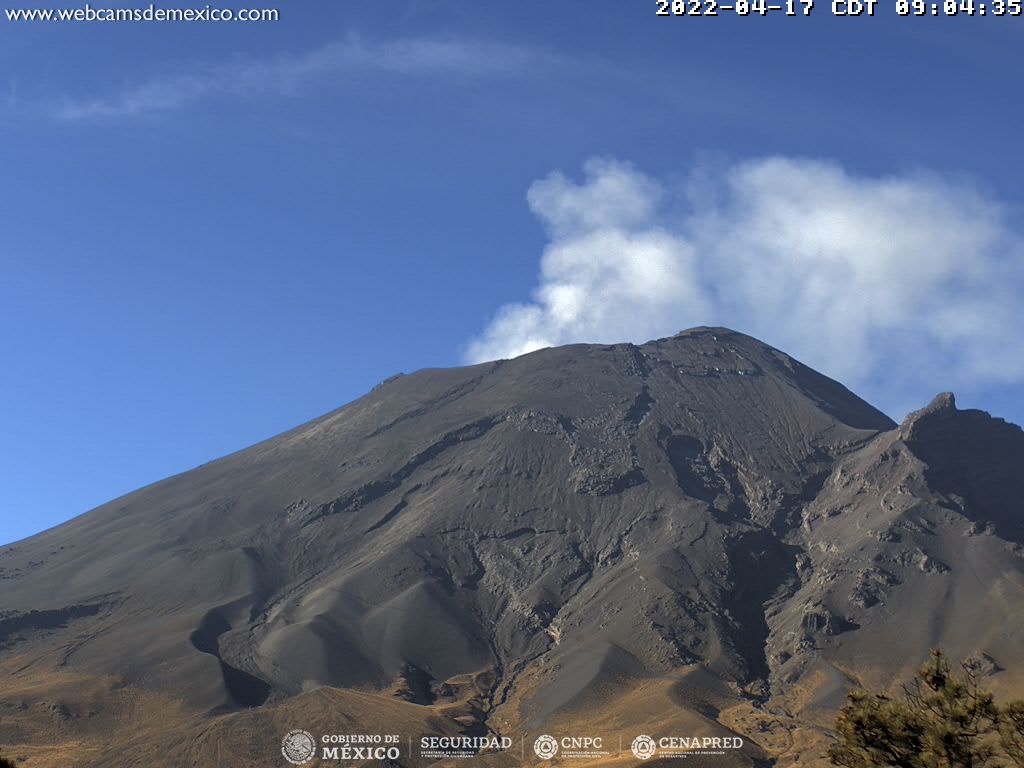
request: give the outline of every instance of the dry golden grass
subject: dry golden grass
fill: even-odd
[[[402,736],[403,755],[409,753],[410,740],[421,734],[457,735],[483,714],[492,678],[487,671],[448,680],[447,694],[429,706],[413,704],[396,695],[397,689],[377,691],[322,688],[262,707],[223,714],[198,712],[165,695],[129,685],[114,677],[90,676],[56,666],[52,657],[7,659],[0,667],[0,749],[19,768],[220,768],[280,768],[280,738],[298,727],[316,734],[393,733]],[[628,750],[634,735],[743,736],[747,755],[775,758],[778,766],[824,766],[828,729],[836,713],[814,705],[819,689],[831,684],[827,675],[814,673],[766,706],[760,707],[697,665],[667,676],[592,686],[539,723],[530,719],[533,697],[549,673],[541,667],[526,671],[502,705],[488,715],[492,726],[515,741],[512,753],[483,755],[472,762],[487,768],[509,768],[533,761],[532,742],[541,732],[555,735],[602,736],[608,757],[579,761],[558,757],[545,763],[553,768],[585,764],[594,768],[618,768],[640,764]],[[1021,690],[1018,680],[999,673],[990,680],[1001,699]],[[743,761],[693,758],[687,765],[734,765]],[[432,765],[465,767],[464,760],[433,761]],[[403,764],[426,765],[431,761],[403,759]]]

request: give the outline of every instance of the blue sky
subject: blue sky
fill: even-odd
[[[1024,349],[1019,333],[1021,270],[1020,17],[900,18],[886,6],[873,18],[835,18],[820,1],[810,17],[657,18],[653,1],[471,3],[464,0],[329,3],[282,0],[280,22],[260,24],[0,24],[0,541],[15,541],[140,486],[260,440],[343,404],[397,371],[451,365],[569,340],[639,340],[704,322],[747,330],[843,380],[898,419],[942,389],[955,389],[961,401],[1021,423]]]

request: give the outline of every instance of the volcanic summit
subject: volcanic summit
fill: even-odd
[[[948,393],[898,425],[838,383],[753,338],[722,328],[699,328],[641,345],[571,345],[498,362],[391,377],[359,400],[273,439],[129,494],[44,533],[0,549],[0,747],[30,768],[53,766],[281,766],[280,738],[294,726],[316,733],[502,734],[530,743],[539,734],[598,732],[610,739],[650,733],[743,737],[743,748],[690,765],[805,765],[821,760],[825,730],[852,685],[888,686],[912,673],[933,647],[985,659],[994,691],[1024,690],[1024,432],[981,411],[960,411]],[[519,751],[476,758],[495,765],[519,765]],[[607,764],[638,763],[616,740]],[[430,763],[409,755],[402,765]]]

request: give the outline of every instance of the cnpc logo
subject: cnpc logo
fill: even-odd
[[[534,752],[540,758],[546,760],[552,759],[561,752],[571,755],[575,755],[603,750],[603,741],[602,737],[584,736],[564,736],[560,740],[550,735],[541,735],[534,743]]]
[[[537,738],[534,743],[533,748],[535,753],[539,758],[547,760],[556,756],[559,748],[558,741],[552,736],[546,734]]]

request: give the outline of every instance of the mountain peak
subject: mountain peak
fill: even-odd
[[[711,335],[734,336],[740,336],[745,335],[727,327],[721,326],[696,326],[690,328],[684,329],[675,334],[675,338],[704,334]]]
[[[951,626],[971,628],[964,641],[933,623],[961,562],[1013,574],[1018,555],[1006,545],[1024,540],[1016,514],[1024,435],[978,411],[957,411],[953,395],[944,394],[897,426],[842,385],[767,344],[727,328],[699,327],[643,344],[582,344],[546,349],[506,361],[392,377],[359,400],[273,439],[123,497],[75,520],[0,551],[0,670],[18,670],[15,682],[0,682],[0,696],[17,699],[65,680],[31,677],[46,665],[23,665],[29,653],[86,680],[118,679],[130,690],[175,699],[206,737],[206,712],[247,711],[214,724],[222,741],[257,732],[261,750],[280,752],[275,723],[303,705],[322,713],[320,694],[354,702],[353,727],[372,729],[389,717],[432,717],[430,728],[531,733],[572,712],[589,719],[633,717],[620,703],[642,690],[644,711],[674,713],[673,729],[703,723],[714,734],[738,725],[699,714],[749,704],[739,689],[786,704],[786,692],[807,683],[823,701],[842,701],[850,658],[883,658],[893,642],[907,642],[906,657],[937,644],[967,653],[976,642],[972,609],[987,598],[979,589],[952,610]],[[52,693],[40,694],[17,717],[50,737]],[[763,765],[759,731],[741,731],[752,746],[731,765]],[[887,635],[896,615],[931,633]],[[994,635],[990,656],[1009,659],[1017,651]],[[1005,594],[1024,605],[1024,589],[1007,580]],[[302,720],[314,733],[338,726],[315,718]],[[126,765],[123,752],[111,757],[88,768]],[[621,731],[649,726],[624,718]],[[183,725],[167,738],[192,739]]]
[[[905,439],[912,439],[917,436],[920,430],[936,420],[958,412],[955,396],[952,392],[942,392],[935,396],[928,405],[907,415],[900,427],[901,433]]]

